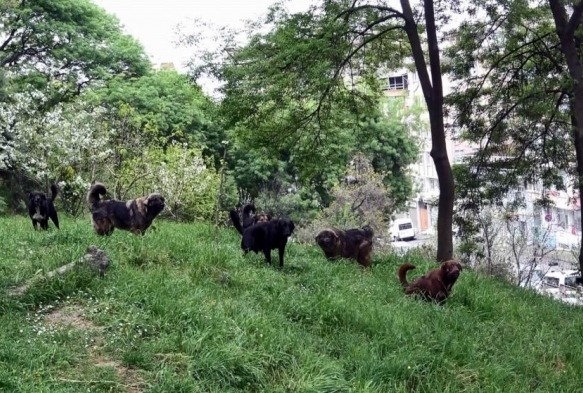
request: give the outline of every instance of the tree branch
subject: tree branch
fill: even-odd
[[[433,4],[433,0],[424,0],[426,24],[427,30],[428,50],[431,74],[432,90],[432,99],[434,107],[441,107],[443,104],[443,96],[442,75],[440,63],[439,46],[437,36],[437,29],[435,23],[435,17]]]
[[[379,11],[385,12],[389,12],[401,18],[405,19],[404,14],[393,8],[389,7],[376,5],[363,5],[356,7],[352,7],[343,11],[336,16],[336,20],[344,16],[348,16],[359,11],[366,9],[373,9]],[[353,5],[356,3],[355,1]]]
[[[573,12],[568,22],[564,33],[570,36],[574,35],[575,30],[577,29],[581,21],[583,14],[583,0],[573,6]]]
[[[417,28],[417,24],[414,20],[412,9],[408,0],[401,0],[401,4],[403,9],[403,13],[405,22],[404,30],[406,31],[409,41],[412,53],[419,79],[426,102],[430,110],[433,108],[433,102],[431,96],[432,86],[428,71],[423,49],[421,43]]]

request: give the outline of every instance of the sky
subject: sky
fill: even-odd
[[[116,15],[124,27],[125,31],[141,42],[154,64],[165,62],[173,62],[176,68],[181,71],[185,71],[185,63],[192,53],[192,49],[176,47],[176,26],[181,23],[187,26],[195,17],[216,25],[243,26],[243,19],[253,19],[265,13],[274,0],[126,0],[92,0],[98,5],[105,9],[108,13]],[[297,12],[307,9],[313,0],[288,0],[287,5],[288,11]]]

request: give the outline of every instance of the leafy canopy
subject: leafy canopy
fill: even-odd
[[[25,0],[21,1],[2,1],[0,7],[0,80],[4,79],[4,83],[0,83],[0,89],[5,93],[36,90],[44,93],[38,104],[45,109],[80,93],[81,89],[90,83],[107,79],[113,75],[121,74],[129,76],[143,75],[149,69],[149,62],[141,45],[130,36],[123,34],[118,20],[88,0]]]
[[[353,4],[347,1],[325,1],[303,13],[289,14],[281,3],[274,4],[265,18],[250,24],[246,32],[249,40],[241,46],[236,32],[221,29],[222,43],[216,52],[199,54],[197,58],[203,60],[192,70],[195,77],[207,72],[224,83],[220,89],[222,97],[219,113],[234,142],[231,167],[239,184],[253,194],[274,177],[286,178],[291,183],[296,179],[318,193],[326,205],[330,190],[344,174],[345,166],[356,153],[365,153],[374,159],[376,168],[388,179],[405,179],[405,167],[416,158],[416,147],[408,137],[408,132],[397,119],[388,122],[378,109],[383,86],[378,70],[385,66],[399,65],[404,51],[400,27],[389,18],[379,18],[380,11],[372,9],[363,11],[353,18],[343,17],[343,12]],[[387,181],[398,194],[397,200],[404,201],[411,191],[410,182]],[[190,42],[196,42],[197,37],[190,36]]]

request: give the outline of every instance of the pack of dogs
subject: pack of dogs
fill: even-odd
[[[96,234],[100,236],[110,236],[115,229],[127,231],[137,235],[144,235],[155,219],[165,209],[165,199],[160,193],[152,193],[148,195],[124,201],[107,197],[107,189],[102,183],[94,182],[87,193],[86,199],[91,216],[91,223]],[[278,249],[279,269],[284,268],[284,258],[286,246],[295,229],[295,224],[291,219],[283,217],[274,218],[269,214],[257,211],[253,204],[245,204],[240,215],[235,209],[229,211],[231,222],[241,237],[240,247],[244,255],[252,251],[257,254],[263,252],[266,264],[272,265],[271,251]],[[315,241],[328,261],[335,261],[343,259],[356,261],[363,269],[368,269],[371,265],[375,231],[368,225],[361,228],[343,229],[331,227],[320,230],[315,237]],[[443,304],[449,296],[462,270],[461,264],[453,259],[442,263],[436,268],[410,282],[407,281],[407,272],[416,268],[412,263],[403,263],[398,269],[397,275],[405,295],[412,296],[428,301]],[[51,185],[49,197],[42,191],[31,191],[28,196],[28,210],[34,229],[49,230],[49,218],[59,230],[58,216],[54,203],[58,193],[57,185]]]

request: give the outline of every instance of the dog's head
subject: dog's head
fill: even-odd
[[[324,249],[335,249],[338,244],[339,240],[337,233],[333,230],[329,229],[326,229],[319,232],[315,239],[317,244]]]
[[[271,216],[265,213],[260,213],[254,216],[254,223],[256,223],[267,222],[271,220]]]
[[[45,204],[47,199],[46,195],[42,192],[36,191],[34,191],[29,193],[29,200],[31,205],[37,207],[41,206]]]
[[[282,236],[287,237],[291,236],[295,228],[294,224],[291,220],[287,219],[279,219],[277,224],[279,228],[279,231]]]
[[[441,264],[441,271],[443,272],[443,276],[444,280],[450,283],[454,283],[457,279],[462,269],[461,264],[454,260],[447,260]]]
[[[160,194],[156,193],[152,193],[146,198],[144,203],[146,207],[147,214],[153,217],[157,216],[165,207],[165,198]]]
[[[371,226],[367,225],[366,225],[362,227],[362,230],[367,239],[372,240],[373,236],[374,236],[374,232]]]

